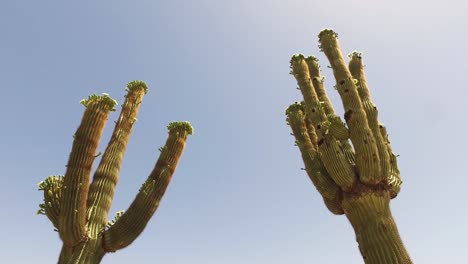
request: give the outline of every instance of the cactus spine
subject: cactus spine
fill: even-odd
[[[355,52],[349,55],[350,61],[348,67],[345,63],[338,42],[337,34],[331,30],[327,29],[320,32],[319,37],[320,47],[330,61],[336,81],[336,88],[343,102],[346,126],[335,113],[325,91],[317,58],[295,54],[291,60],[291,73],[296,79],[304,99],[303,102],[292,104],[286,111],[287,119],[303,158],[306,172],[321,195],[327,208],[334,214],[345,214],[354,228],[360,251],[366,264],[408,264],[412,262],[403,244],[389,208],[389,201],[398,195],[401,184],[400,173],[385,128],[378,120],[377,109],[371,100],[364,73],[361,53]]]
[[[39,189],[44,192],[44,203],[40,205],[39,214],[45,214],[50,220],[59,234],[63,244],[58,263],[99,263],[105,254],[109,252],[114,252],[131,244],[141,233],[156,210],[176,168],[185,146],[187,136],[192,134],[192,128],[189,122],[173,122],[168,125],[168,137],[165,146],[161,148],[161,154],[153,170],[139,191],[136,197],[126,212],[118,212],[114,220],[108,221],[108,216],[116,185],[118,181],[122,161],[139,108],[143,98],[147,91],[146,83],[139,81],[132,81],[127,86],[127,94],[111,138],[90,183],[90,178],[93,162],[97,156],[96,151],[110,111],[114,111],[117,102],[105,94],[100,96],[92,95],[81,102],[86,108],[80,125],[76,131],[66,171],[64,176],[50,176],[39,184]]]

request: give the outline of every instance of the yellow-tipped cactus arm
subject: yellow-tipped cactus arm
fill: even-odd
[[[93,95],[81,102],[86,108],[80,125],[75,134],[71,152],[69,158],[63,184],[63,200],[61,204],[59,223],[59,234],[65,245],[73,247],[80,242],[87,239],[86,220],[86,203],[89,187],[89,180],[93,162],[95,158],[98,145],[110,111],[113,111],[117,102],[111,98],[106,94],[100,96]]]
[[[102,243],[103,247],[106,252],[113,252],[129,245],[139,236],[158,207],[163,196],[169,184],[185,146],[186,140],[188,135],[192,134],[192,128],[189,122],[174,122],[168,125],[169,133],[165,146],[161,148],[161,154],[152,172],[141,188],[139,192],[127,211],[107,230],[103,232]]]
[[[295,54],[290,61],[292,73],[296,79],[304,98],[306,116],[313,124],[318,137],[318,147],[321,154],[323,163],[329,174],[336,184],[345,189],[351,188],[356,179],[353,167],[350,163],[345,153],[334,136],[331,134],[329,129],[330,125],[325,113],[312,84],[305,58],[302,54]]]
[[[368,184],[376,184],[382,180],[382,176],[380,166],[380,161],[375,138],[368,124],[367,116],[357,90],[356,82],[344,61],[338,42],[336,33],[331,30],[327,29],[320,32],[319,37],[320,46],[330,62],[337,83],[336,87],[341,97],[345,112],[345,120],[348,126],[350,134],[350,138],[354,146],[356,157],[356,163],[359,169],[360,177],[361,181]]]
[[[39,205],[40,209],[37,213],[40,214],[45,214],[49,219],[52,223],[54,227],[58,230],[59,224],[60,209],[61,205],[63,185],[63,176],[50,176],[39,183],[39,190],[42,190],[44,194],[44,203]]]
[[[380,125],[378,119],[378,112],[377,108],[371,99],[370,95],[370,91],[368,87],[363,67],[362,58],[362,54],[358,52],[352,52],[348,57],[350,58],[349,67],[350,72],[355,80],[357,80],[358,86],[358,92],[365,111],[368,119],[368,124],[375,138],[378,152],[378,155],[380,159],[381,174],[379,177],[380,180],[387,178],[390,172],[390,157],[388,153],[387,144],[384,138],[381,134],[380,129]]]
[[[87,204],[89,222],[88,226],[91,236],[95,237],[102,229],[106,225],[108,215],[114,195],[116,185],[118,182],[122,160],[129,141],[133,126],[136,121],[137,114],[144,95],[147,91],[147,87],[145,83],[141,81],[132,81],[127,86],[127,91],[120,115],[116,123],[112,136],[99,164],[94,175],[93,181],[90,187]]]

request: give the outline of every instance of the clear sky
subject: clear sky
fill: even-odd
[[[84,109],[78,102],[92,93],[107,93],[122,103],[126,83],[136,79],[146,81],[150,89],[144,100],[124,162],[111,213],[127,208],[157,159],[158,149],[166,140],[166,125],[172,120],[190,120],[195,128],[160,207],[142,235],[128,248],[105,256],[103,263],[233,264],[336,263],[362,263],[352,228],[344,216],[330,214],[304,171],[301,157],[285,121],[284,110],[291,103],[301,99],[294,78],[288,74],[290,56],[298,52],[317,55],[321,61],[328,88],[337,109],[341,109],[341,103],[332,87],[334,82],[326,60],[317,47],[317,33],[324,28],[332,28],[339,33],[344,54],[355,50],[363,51],[368,79],[374,101],[379,107],[381,120],[387,125],[394,151],[400,155],[399,163],[404,183],[401,193],[391,204],[401,235],[415,263],[468,263],[467,162],[467,97],[468,25],[466,1],[380,0],[343,1],[287,0],[225,0],[65,1],[4,1],[0,4],[0,76],[2,87],[0,153],[3,187],[0,197],[3,202],[1,224],[2,240],[0,250],[3,263],[56,263],[61,243],[47,217],[35,215],[43,196],[36,184],[51,174],[63,174],[74,134]],[[117,113],[112,113],[99,150],[105,149]]]

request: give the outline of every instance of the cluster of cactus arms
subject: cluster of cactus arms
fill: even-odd
[[[412,262],[404,246],[389,208],[389,201],[396,197],[402,183],[395,156],[392,151],[385,127],[379,122],[377,109],[371,99],[364,72],[361,53],[354,52],[349,55],[349,65],[346,65],[339,46],[336,32],[327,29],[320,32],[319,37],[320,47],[330,62],[336,81],[336,88],[343,102],[345,125],[336,114],[324,88],[324,79],[321,75],[318,61],[314,56],[306,57],[300,54],[294,55],[291,60],[291,73],[296,79],[304,100],[291,106],[286,110],[287,120],[292,129],[296,144],[300,150],[307,174],[322,197],[327,208],[335,215],[345,214],[354,229],[361,254],[366,264],[407,264]]]
[[[40,205],[39,214],[44,214],[48,217],[59,234],[63,244],[58,263],[84,263],[88,264],[99,263],[107,252],[114,252],[131,244],[142,232],[156,210],[176,168],[186,143],[187,136],[192,134],[192,128],[189,122],[173,122],[168,125],[168,138],[164,147],[160,148],[160,156],[153,170],[142,186],[128,210],[118,212],[114,220],[108,222],[108,216],[113,198],[116,185],[118,181],[123,157],[142,100],[147,91],[146,83],[139,81],[133,81],[128,84],[124,103],[110,140],[91,181],[90,177],[93,163],[97,156],[96,151],[109,114],[118,103],[106,94],[99,95],[93,95],[81,102],[86,108],[79,126],[75,134],[71,152],[64,176],[50,176],[39,184],[39,189],[44,192],[44,203]]]

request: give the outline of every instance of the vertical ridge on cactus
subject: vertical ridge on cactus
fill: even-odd
[[[377,108],[371,100],[370,93],[364,73],[361,53],[354,52],[349,55],[350,61],[346,66],[339,45],[337,35],[333,30],[325,29],[319,33],[320,47],[330,62],[336,81],[336,88],[341,98],[345,112],[345,123],[336,115],[325,91],[317,59],[312,56],[306,57],[300,53],[292,56],[291,63],[291,73],[296,79],[304,99],[303,103],[295,103],[286,110],[287,120],[293,132],[309,177],[321,195],[327,208],[334,214],[345,214],[353,227],[362,257],[367,264],[408,264],[412,262],[400,236],[389,206],[390,200],[398,195],[401,185],[401,180],[395,157],[392,151],[385,126],[379,122]]]
[[[126,87],[127,94],[110,140],[91,181],[90,177],[94,160],[97,156],[96,151],[110,111],[114,111],[117,102],[106,94],[100,95],[92,95],[80,102],[86,107],[80,126],[74,136],[74,140],[66,171],[64,176],[50,176],[39,184],[39,190],[44,191],[44,203],[40,204],[38,214],[46,215],[59,233],[63,243],[62,249],[59,257],[59,263],[99,263],[107,252],[114,252],[131,244],[142,232],[157,208],[168,186],[185,146],[187,136],[193,133],[193,129],[190,123],[185,121],[173,122],[168,125],[169,135],[155,168],[141,188],[134,201],[128,210],[118,212],[113,221],[108,221],[108,216],[114,194],[115,188],[119,178],[122,161],[142,100],[148,89],[146,84],[141,81],[132,81]]]

